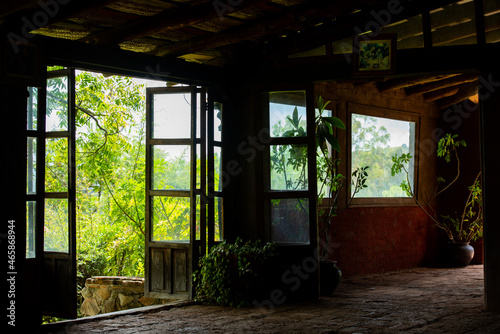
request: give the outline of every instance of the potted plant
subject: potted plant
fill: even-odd
[[[317,103],[318,113],[315,120],[316,128],[317,158],[317,176],[321,184],[318,190],[318,219],[320,243],[320,293],[323,295],[330,295],[337,287],[340,282],[341,276],[341,271],[336,265],[336,261],[332,261],[328,260],[331,240],[331,233],[332,219],[348,207],[351,203],[355,195],[362,189],[367,187],[366,182],[368,175],[367,170],[369,166],[359,167],[352,172],[351,183],[352,194],[348,202],[343,208],[339,209],[338,202],[339,196],[346,185],[348,180],[345,176],[338,172],[338,167],[340,160],[333,157],[329,149],[329,145],[338,152],[340,152],[340,146],[334,134],[334,127],[345,129],[345,126],[341,120],[335,117],[324,116],[325,109],[329,102],[325,102],[321,96],[317,96]],[[320,207],[326,199],[326,206]]]
[[[443,158],[448,164],[453,159],[456,163],[456,175],[452,181],[448,183],[441,177],[436,177],[437,185],[433,193],[429,198],[422,202],[415,196],[415,192],[410,185],[407,167],[410,160],[412,158],[410,154],[395,155],[392,157],[393,163],[391,174],[394,176],[402,172],[406,174],[406,177],[400,185],[409,197],[412,197],[423,212],[430,218],[434,225],[444,231],[450,241],[448,249],[448,256],[451,263],[457,266],[468,266],[474,255],[474,248],[470,246],[470,242],[482,237],[483,225],[482,192],[480,178],[481,172],[478,173],[472,185],[468,187],[469,194],[463,208],[461,215],[453,217],[449,215],[439,214],[437,209],[432,205],[435,205],[435,199],[451,187],[452,184],[456,183],[460,175],[460,161],[458,151],[459,147],[466,147],[466,141],[458,139],[458,135],[446,134],[439,140],[437,153],[438,157]]]

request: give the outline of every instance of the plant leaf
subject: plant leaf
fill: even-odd
[[[345,129],[346,128],[344,123],[339,118],[335,117],[331,116],[333,117],[322,117],[323,120],[329,123],[333,126],[341,129]]]

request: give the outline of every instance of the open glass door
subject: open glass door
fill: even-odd
[[[203,107],[196,87],[174,87],[172,88],[147,88],[146,149],[146,198],[145,295],[157,298],[188,299],[192,298],[191,279],[193,263],[196,259],[193,251],[198,227],[195,220],[199,214],[201,205],[197,191],[202,179],[200,172],[206,170],[197,164],[197,153],[206,150],[202,146],[199,111]]]
[[[41,250],[37,253],[34,248],[28,248],[28,252],[34,256],[43,255],[43,282],[42,289],[43,311],[45,315],[55,316],[68,319],[77,317],[76,262],[76,208],[75,199],[76,193],[74,94],[74,69],[48,71],[46,88],[38,91],[38,112],[39,118],[37,143],[39,152],[44,152],[42,159],[36,159],[37,174],[37,185],[43,195],[35,198],[35,203],[28,203],[28,221],[36,215],[38,219],[32,220],[43,222],[43,226],[28,223],[28,228],[37,233],[39,237],[33,239],[42,242],[35,248]]]

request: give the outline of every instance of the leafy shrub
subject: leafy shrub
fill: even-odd
[[[205,255],[199,261],[200,270],[196,271],[193,275],[193,279],[196,290],[196,295],[195,300],[201,302],[212,302],[224,305],[242,307],[246,307],[252,305],[252,301],[256,299],[265,289],[266,281],[272,261],[275,256],[275,249],[274,244],[270,243],[263,244],[260,241],[243,243],[241,239],[237,239],[235,243],[229,243],[225,241],[215,246]]]

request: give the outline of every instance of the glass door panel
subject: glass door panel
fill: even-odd
[[[154,145],[152,148],[152,161],[153,159],[152,175],[153,189],[174,190],[190,190],[191,165],[190,167],[191,145]]]
[[[45,192],[68,192],[68,183],[69,179],[68,170],[69,169],[68,162],[68,138],[49,138],[46,140],[45,171]]]
[[[68,201],[67,199],[53,198],[47,198],[45,201],[45,213],[44,236],[44,251],[69,253],[69,238]]]
[[[46,131],[68,131],[68,109],[69,107],[68,102],[69,94],[68,77],[63,76],[47,79],[46,102]]]
[[[190,242],[190,197],[184,197],[160,196],[155,196],[152,200],[152,223],[153,227],[152,232],[152,241]]]
[[[191,95],[188,91],[176,94],[155,94],[153,100],[152,123],[152,138],[160,139],[191,138]]]

